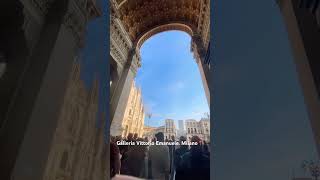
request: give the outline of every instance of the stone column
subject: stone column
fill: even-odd
[[[44,72],[49,60],[49,56],[52,49],[52,45],[56,39],[57,30],[60,26],[59,21],[64,11],[62,7],[60,13],[56,13],[54,17],[52,15],[47,17],[48,22],[43,29],[42,35],[42,40],[32,55],[30,53],[23,28],[25,24],[25,15],[23,11],[26,5],[22,5],[21,1],[15,0],[13,1],[9,0],[0,3],[1,11],[1,35],[0,46],[4,53],[8,63],[5,74],[2,76],[0,84],[0,121],[1,125],[0,136],[0,150],[1,158],[0,165],[1,169],[0,174],[0,179],[10,179],[13,170],[19,153],[20,149],[30,118],[35,100],[37,96]],[[61,4],[56,4],[57,8]],[[30,163],[27,167],[31,167]]]
[[[299,2],[295,0],[277,0],[286,24],[288,32],[289,39],[291,42],[291,46],[293,51],[295,63],[303,93],[315,139],[318,152],[320,154],[320,94],[320,68],[319,63],[320,57],[320,53],[319,49],[320,45],[320,37],[319,26],[317,25],[316,16],[313,16],[312,13],[302,7],[299,7]]]
[[[26,70],[20,91],[17,96],[18,101],[9,113],[11,131],[6,132],[6,139],[10,139],[10,143],[15,140],[16,134],[21,129],[19,123],[22,120],[29,120],[24,126],[25,129],[23,137],[23,141],[20,146],[19,152],[11,178],[13,180],[22,180],[27,179],[38,180],[43,179],[43,176],[57,123],[64,97],[68,78],[72,68],[73,61],[78,52],[81,40],[81,33],[86,23],[86,15],[80,14],[86,10],[80,10],[77,1],[69,0],[56,0],[49,9],[46,17],[44,26],[37,44],[30,58],[32,62]]]
[[[134,79],[136,74],[137,69],[139,66],[139,55],[136,53],[139,51],[134,48],[129,52],[128,60],[125,65],[121,74],[120,78],[113,96],[110,102],[110,118],[111,122],[115,121],[119,121],[123,119],[126,107],[128,101],[131,88]]]
[[[210,75],[209,72],[210,72],[207,66],[207,65],[204,64],[205,55],[206,52],[201,42],[201,40],[199,36],[193,36],[192,39],[192,50],[198,66],[200,73],[203,85],[204,90],[205,92],[208,105],[209,107],[210,105],[210,96],[209,83],[209,79]]]

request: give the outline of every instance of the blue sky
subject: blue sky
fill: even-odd
[[[197,65],[190,50],[191,38],[188,34],[180,31],[167,31],[153,36],[142,45],[141,50],[142,65],[137,74],[136,79],[136,84],[142,88],[142,94],[147,113],[152,113],[150,120],[146,116],[145,125],[160,126],[164,124],[164,120],[168,118],[176,120],[183,120],[191,118],[200,119],[205,112],[209,112],[209,108],[206,99],[203,87],[199,70]]]

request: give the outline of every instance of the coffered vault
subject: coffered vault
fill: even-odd
[[[125,107],[129,94],[129,89],[137,70],[141,66],[140,49],[141,45],[150,37],[160,32],[172,30],[179,30],[188,33],[192,38],[191,50],[198,65],[207,99],[209,105],[210,100],[209,85],[210,55],[209,57],[210,27],[210,0],[110,0],[111,8],[110,43],[111,67],[116,73],[112,72],[110,73],[117,74],[112,80],[110,104],[111,108],[111,119],[122,119]]]

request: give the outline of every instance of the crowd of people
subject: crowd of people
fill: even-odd
[[[189,140],[197,145],[182,145],[182,142],[186,142],[187,138],[183,136],[180,137],[178,145],[138,145],[137,143],[134,145],[117,145],[120,141],[133,142],[149,142],[149,138],[139,138],[137,134],[128,133],[130,134],[126,138],[118,137],[111,137],[110,142],[110,168],[111,178],[114,180],[118,180],[122,179],[127,180],[145,179],[160,180],[178,180],[199,179],[203,180],[210,179],[210,153],[209,146],[206,142],[201,140],[198,136],[194,136]],[[150,142],[175,142],[175,138],[173,137],[169,140],[164,138],[164,134],[160,132],[154,135],[156,136]]]

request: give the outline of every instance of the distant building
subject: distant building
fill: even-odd
[[[144,128],[144,132],[143,137],[147,137],[149,140],[150,141],[155,137],[155,133],[156,134],[160,132],[161,132],[165,134],[165,126],[155,127],[145,126]]]
[[[171,139],[171,138],[173,135],[175,139],[177,135],[177,134],[175,125],[174,120],[170,119],[166,119],[165,122],[165,130],[164,135],[165,139]]]
[[[185,130],[184,127],[184,120],[179,120],[178,122],[179,130],[185,131],[183,130]]]
[[[154,136],[156,131],[157,131],[158,127],[156,127],[144,126],[144,127],[143,137],[147,137],[150,141]]]
[[[119,136],[126,137],[129,133],[133,133],[133,134],[137,133],[139,137],[143,137],[144,125],[144,117],[145,119],[144,107],[142,99],[141,89],[136,87],[134,82],[131,87],[130,93],[125,112],[124,117],[122,120],[117,121],[113,121],[110,128],[110,134],[113,136]]]
[[[201,138],[203,140],[207,142],[210,142],[210,120],[206,118],[203,118],[199,121],[197,121],[193,119],[189,119],[185,121],[185,125],[186,129],[187,139],[191,139],[193,136],[197,136]]]
[[[182,136],[186,136],[186,132],[184,126],[184,120],[179,120],[178,123],[179,130],[178,128],[177,133],[177,138],[181,137]]]

